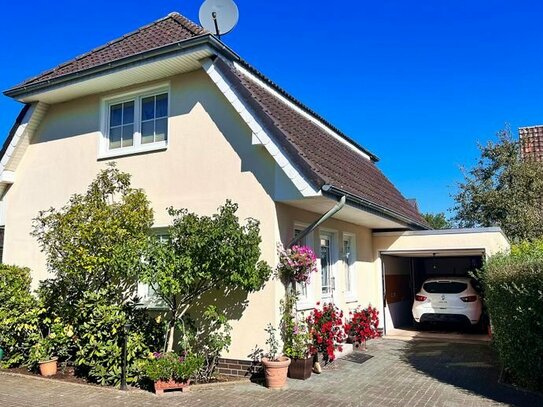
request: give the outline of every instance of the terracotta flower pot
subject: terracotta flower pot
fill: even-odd
[[[155,394],[159,395],[164,393],[165,390],[176,390],[178,389],[182,391],[187,391],[190,384],[190,379],[183,381],[177,381],[173,380],[159,380],[154,383]]]
[[[45,377],[52,376],[56,374],[57,372],[57,362],[58,358],[55,357],[50,360],[46,361],[41,361],[38,363],[39,365],[40,374]]]
[[[265,369],[265,373],[266,387],[273,389],[280,389],[284,387],[286,383],[288,368],[291,362],[290,358],[284,356],[280,356],[279,360],[271,360],[267,358],[262,358],[262,363]]]
[[[308,379],[311,375],[313,368],[313,357],[309,356],[308,358],[302,359],[293,358],[288,368],[288,377],[293,379],[304,380]]]

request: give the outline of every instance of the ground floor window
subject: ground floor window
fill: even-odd
[[[333,287],[332,264],[332,235],[328,233],[321,233],[320,238],[320,254],[321,276],[321,286],[322,296],[325,297],[331,296]]]

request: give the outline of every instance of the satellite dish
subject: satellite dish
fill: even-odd
[[[231,0],[205,0],[201,6],[199,12],[199,21],[204,28],[210,32],[216,34],[220,39],[220,36],[229,33],[234,28],[238,21],[239,14],[237,5]]]

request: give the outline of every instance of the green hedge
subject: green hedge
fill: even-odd
[[[486,303],[491,320],[493,333],[493,341],[503,365],[513,377],[517,383],[530,388],[541,389],[543,385],[543,241],[514,245],[510,254],[499,254],[491,257],[484,267],[482,278],[485,291]]]
[[[43,310],[38,306],[38,302],[30,291],[31,279],[29,269],[10,265],[0,264],[0,346],[5,352],[4,358],[0,363],[0,367],[8,367],[20,365],[27,361],[30,349],[40,338],[40,322]]]

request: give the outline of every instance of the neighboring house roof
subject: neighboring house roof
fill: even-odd
[[[401,194],[376,166],[377,157],[350,138],[313,111],[301,103],[240,58],[235,59],[246,70],[246,74],[235,67],[230,61],[226,62],[219,57],[217,61],[222,70],[236,86],[238,91],[254,109],[289,157],[311,182],[320,188],[327,184],[397,216],[416,228],[428,228],[427,224],[417,211]],[[107,44],[26,81],[6,92],[22,89],[31,85],[52,83],[57,79],[76,74],[81,77],[94,68],[103,67],[116,61],[140,55],[143,59],[146,52],[166,47],[176,43],[188,42],[196,37],[211,36],[204,29],[177,13],[171,14]],[[303,114],[265,88],[270,88],[301,110]],[[248,76],[255,75],[264,85],[257,83]],[[308,114],[312,120],[307,119]]]
[[[538,161],[543,161],[543,125],[537,125],[539,126],[523,127],[519,128],[519,133],[521,148],[521,153],[523,158],[530,158],[534,159]]]

